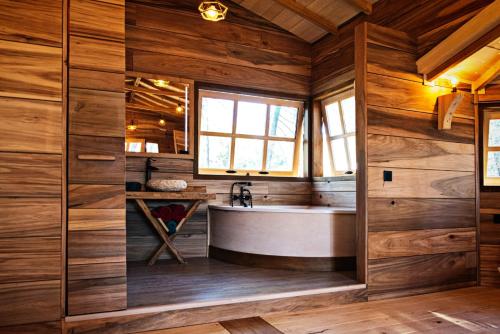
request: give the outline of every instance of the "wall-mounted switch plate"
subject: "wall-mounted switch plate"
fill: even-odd
[[[383,173],[383,178],[384,182],[392,182],[392,171],[388,171],[384,170]]]

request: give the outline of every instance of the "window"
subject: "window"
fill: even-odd
[[[495,111],[485,110],[484,114],[483,135],[483,182],[484,186],[500,186],[500,111]]]
[[[220,174],[290,176],[301,176],[302,142],[303,124],[303,102],[211,91],[199,90],[199,127],[198,170],[200,174]]]
[[[326,176],[350,174],[356,172],[356,149],[355,116],[355,103],[354,92],[352,89],[332,96],[322,101],[322,109],[324,148],[323,146],[324,158],[324,172]]]

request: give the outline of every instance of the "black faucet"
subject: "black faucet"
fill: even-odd
[[[152,171],[155,171],[160,170],[156,167],[152,166],[152,162],[157,161],[151,158],[147,158],[146,163],[145,183],[145,187],[150,179],[151,179]]]
[[[239,200],[240,204],[244,207],[248,207],[248,202],[250,205],[250,207],[253,207],[253,201],[252,196],[250,191],[247,187],[252,186],[252,182],[236,182],[232,184],[231,188],[230,199],[230,203],[232,207],[234,206],[234,202],[235,200]],[[234,193],[234,189],[235,185],[240,187],[239,195],[235,195]]]

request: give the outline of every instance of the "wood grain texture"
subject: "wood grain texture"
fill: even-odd
[[[94,279],[71,281],[68,282],[68,313],[72,315],[110,311],[124,309],[127,307],[126,297],[127,293],[126,277],[120,277],[118,278],[112,278]]]
[[[70,88],[74,88],[91,89],[101,91],[109,91],[123,93],[124,89],[124,76],[122,73],[118,73],[104,72],[73,68],[69,68],[69,76],[71,79],[69,83]]]
[[[341,207],[348,207],[352,208],[356,207],[356,192],[314,192],[312,196],[312,204],[320,206]]]
[[[62,52],[60,48],[24,43],[15,42],[0,40],[0,79],[2,83],[0,90],[0,96],[55,101],[61,101],[62,69],[61,62]]]
[[[494,224],[494,215],[490,215],[480,214],[480,229],[481,233],[480,238],[480,243],[486,245],[500,245],[500,224]]]
[[[416,66],[416,58],[417,60],[416,52],[411,53],[390,48],[378,45],[369,44],[368,45],[368,59],[367,68],[368,72],[381,75],[415,81],[418,82],[422,80],[420,75],[418,74]],[[392,61],[387,61],[388,57]]]
[[[251,317],[253,318],[234,319],[236,320],[224,321],[219,323],[232,334],[282,334],[282,332],[277,329],[261,318],[259,317]]]
[[[453,143],[442,141],[424,140],[390,136],[373,135],[369,134],[367,139],[368,143],[368,166],[403,168],[422,169],[448,170],[455,171],[469,171],[473,172],[475,169],[474,158],[475,150],[474,145],[470,144]]]
[[[84,89],[70,89],[69,110],[69,126],[68,133],[72,135],[91,135],[105,137],[125,137],[125,97],[124,93],[108,92]]]
[[[368,197],[395,197],[424,198],[475,198],[475,177],[473,172],[464,172],[433,170],[405,169],[395,168],[368,167]],[[383,182],[383,170],[391,170],[393,174],[393,182]]]
[[[104,230],[125,230],[125,209],[68,209],[68,231],[81,231]]]
[[[368,289],[370,296],[378,294],[385,294],[397,291],[404,295],[410,293],[411,289],[435,287],[437,289],[441,286],[457,283],[476,281],[476,252],[462,253],[453,253],[426,255],[418,256],[370,260],[368,267],[369,272]]]
[[[68,157],[69,163],[68,167],[69,171],[68,179],[69,183],[102,184],[119,184],[123,185],[125,177],[125,163],[124,142],[123,138],[99,137],[69,135],[69,148]],[[87,154],[108,155],[116,157],[114,161],[93,161],[79,160],[77,156],[81,154]]]
[[[488,286],[493,286],[497,287],[500,286],[500,273],[497,268],[500,266],[500,245],[480,245],[480,271],[481,285]]]
[[[45,281],[16,283],[0,284],[0,326],[6,326],[27,323],[31,323],[60,320],[60,280],[52,280],[50,281]]]
[[[125,190],[123,185],[98,185],[76,184],[70,184],[68,187],[69,193],[68,191],[69,198],[68,207],[75,209],[119,209],[125,207]]]
[[[8,326],[0,327],[0,334],[53,334],[62,332],[62,326],[61,321],[57,321],[34,323],[19,325]]]
[[[61,16],[63,2],[60,0],[27,0],[25,1],[9,1],[2,4],[2,10],[0,14],[0,21],[2,28],[0,31],[0,39],[58,47],[62,47],[62,14]]]
[[[376,259],[398,257],[457,252],[476,251],[476,233],[475,228],[451,229],[437,229],[406,231],[370,232],[368,235],[368,253],[369,259]]]
[[[218,323],[209,323],[211,324],[196,325],[185,327],[174,328],[155,331],[150,331],[144,333],[146,334],[197,334],[201,333],[206,334],[231,334],[223,326]]]
[[[431,229],[435,228],[439,229],[473,227],[476,225],[475,216],[475,201],[472,199],[438,199],[420,198],[416,199],[404,198],[368,198],[368,229],[370,232],[383,231],[400,231],[426,229]]]
[[[85,37],[71,36],[70,38],[69,53],[69,67],[74,68],[107,72],[123,73],[125,68],[125,47],[123,42],[118,42],[94,39]]]
[[[0,225],[0,238],[11,238],[20,236],[24,237],[47,236],[59,236],[61,232],[61,203],[59,199],[41,198],[32,199],[20,198],[0,198],[0,210],[2,213],[2,221]]]
[[[0,98],[0,117],[2,121],[0,124],[0,140],[2,143],[2,151],[13,152],[40,153],[47,153],[62,154],[62,131],[61,127],[62,117],[62,105],[58,102],[48,102],[10,98]]]
[[[484,208],[491,209],[500,209],[500,194],[497,192],[481,192],[480,195],[480,202],[481,208],[486,209]]]
[[[69,265],[84,264],[106,263],[115,262],[126,262],[126,249],[125,230],[109,230],[107,231],[70,231],[68,234],[68,247],[67,252]]]
[[[126,276],[126,262],[113,262],[109,263],[86,264],[74,265],[68,265],[68,280],[72,281],[79,280],[83,280],[101,278],[123,277]]]
[[[2,197],[60,197],[61,191],[61,155],[37,154],[15,153],[0,153],[0,192]]]
[[[72,0],[70,8],[69,33],[73,35],[85,36],[95,38],[116,40],[122,42],[125,38],[125,10],[124,6],[93,0]]]

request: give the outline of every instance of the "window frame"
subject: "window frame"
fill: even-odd
[[[356,168],[353,167],[349,150],[347,138],[352,137],[356,138],[356,133],[357,129],[355,128],[354,132],[346,133],[346,128],[344,114],[341,101],[355,96],[355,92],[354,87],[350,87],[350,88],[334,94],[325,98],[320,101],[321,107],[321,114],[322,124],[327,137],[323,139],[327,141],[327,148],[332,176],[356,175]],[[349,168],[347,171],[352,171],[352,174],[346,174],[345,171],[337,171],[335,168],[335,161],[333,153],[332,141],[336,139],[344,139],[344,143],[347,163]],[[326,106],[333,103],[338,103],[339,113],[341,122],[342,134],[332,136],[330,133],[329,121],[327,115]]]
[[[482,186],[487,187],[496,187],[500,186],[500,177],[487,177],[488,159],[488,152],[500,152],[500,146],[496,147],[488,147],[489,137],[489,121],[493,119],[500,120],[500,110],[494,110],[490,109],[488,110],[484,110],[483,115],[483,123],[482,127],[483,133],[482,152],[483,156],[483,171]]]
[[[232,178],[246,176],[256,177],[259,179],[267,177],[275,178],[278,177],[286,177],[296,179],[303,179],[304,177],[298,176],[302,139],[304,132],[305,101],[284,98],[264,96],[254,93],[239,93],[228,91],[223,91],[211,88],[199,88],[197,91],[197,119],[196,123],[197,133],[196,137],[197,141],[196,150],[196,166],[197,175],[202,177],[211,176],[228,176]],[[231,133],[208,131],[201,130],[202,98],[228,99],[234,101],[233,110],[233,120]],[[230,151],[230,160],[229,169],[205,168],[199,168],[200,141],[201,136],[210,136],[231,138]],[[266,103],[266,116],[265,131],[264,135],[236,134],[238,101],[256,103]],[[234,170],[235,144],[237,138],[246,139],[254,139],[263,140],[262,170]],[[290,138],[269,136],[269,126],[271,105],[298,108],[297,116],[295,128],[295,136]],[[267,171],[267,150],[269,141],[294,142],[294,154],[292,167],[292,171]],[[227,170],[233,170],[236,172],[228,174]],[[266,174],[259,174],[265,170]]]

